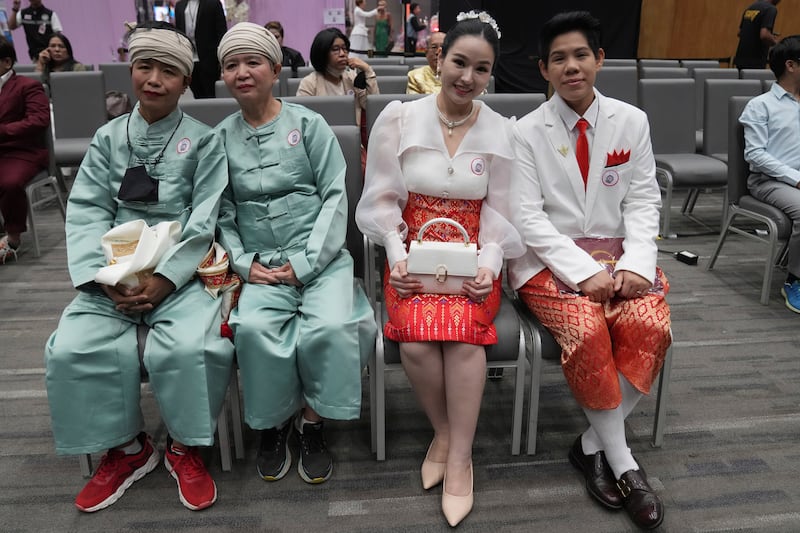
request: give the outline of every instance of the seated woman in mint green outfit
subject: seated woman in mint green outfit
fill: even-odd
[[[301,106],[274,99],[271,91],[281,69],[282,52],[274,35],[259,25],[243,22],[231,28],[221,41],[218,52],[225,83],[242,108],[216,126],[228,153],[230,184],[223,198],[218,225],[221,242],[228,252],[235,270],[245,281],[238,303],[230,318],[242,378],[246,423],[262,432],[257,464],[260,477],[271,482],[283,478],[292,464],[289,434],[295,430],[299,444],[298,473],[308,483],[322,483],[332,475],[332,459],[324,440],[322,418],[348,420],[360,417],[361,371],[372,348],[376,332],[373,313],[362,290],[353,283],[353,260],[344,247],[347,223],[346,164],[335,135],[321,116]]]
[[[195,447],[213,445],[217,418],[229,383],[234,345],[220,335],[220,302],[208,294],[194,273],[213,241],[220,199],[227,182],[227,163],[223,145],[209,127],[182,113],[177,102],[188,86],[193,65],[191,41],[168,25],[158,23],[136,29],[129,39],[132,84],[139,102],[133,110],[98,129],[78,172],[69,198],[66,221],[66,239],[71,280],[79,292],[63,313],[58,328],[46,345],[46,382],[56,448],[59,454],[85,454],[108,450],[92,478],[74,501],[80,511],[93,512],[113,504],[132,483],[156,468],[160,455],[144,432],[140,401],[140,364],[137,346],[137,328],[141,323],[149,327],[143,359],[168,437],[164,460],[168,472],[177,480],[181,503],[194,511],[210,506],[217,498],[216,488]],[[117,225],[142,219],[151,227],[161,222],[180,222],[180,240],[165,251],[152,274],[133,289],[96,283],[95,274],[107,264],[100,238]]]

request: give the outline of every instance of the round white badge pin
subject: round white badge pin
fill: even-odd
[[[191,142],[189,138],[182,138],[177,144],[176,150],[178,154],[185,154],[190,150],[191,146]]]

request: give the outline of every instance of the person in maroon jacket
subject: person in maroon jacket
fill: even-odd
[[[20,245],[20,235],[26,230],[27,206],[25,187],[35,175],[48,166],[49,155],[45,142],[45,135],[50,123],[49,101],[40,82],[33,79],[17,75],[13,69],[16,59],[15,47],[5,38],[0,35],[0,212],[3,216],[6,233],[0,240],[0,263],[4,263],[11,256],[16,257],[16,251]]]

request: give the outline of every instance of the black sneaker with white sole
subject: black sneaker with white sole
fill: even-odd
[[[302,433],[296,432],[300,447],[300,456],[298,462],[298,472],[301,478],[307,483],[316,484],[324,482],[332,475],[332,457],[327,449],[323,431],[323,421],[315,423],[304,423]]]
[[[266,481],[277,481],[284,477],[290,468],[292,459],[289,444],[289,438],[292,425],[291,421],[284,424],[282,428],[270,428],[261,431],[261,440],[257,457],[257,467],[260,477]]]

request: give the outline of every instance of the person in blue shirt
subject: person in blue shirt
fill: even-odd
[[[744,126],[745,148],[745,160],[749,163],[751,174],[747,180],[751,195],[782,210],[793,221],[792,231],[788,245],[788,275],[781,291],[790,310],[800,314],[800,34],[782,39],[770,52],[769,65],[777,80],[769,92],[752,99],[747,105],[738,121]]]

